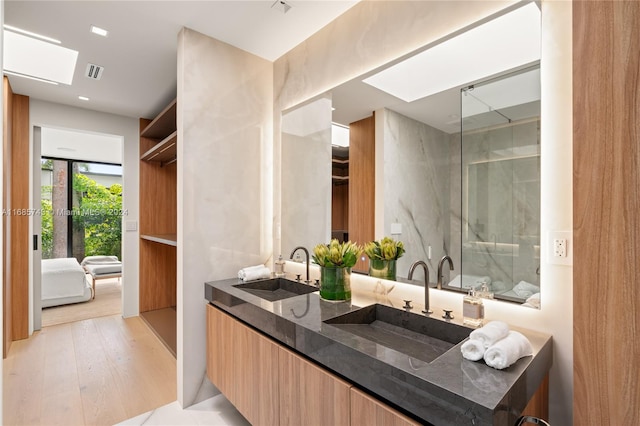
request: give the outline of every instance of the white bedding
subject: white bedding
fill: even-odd
[[[84,258],[80,265],[95,278],[98,278],[102,275],[112,275],[122,273],[122,264],[116,256],[89,256]]]
[[[41,290],[42,306],[46,307],[85,301],[91,299],[91,286],[86,277],[85,272],[78,262],[75,258],[62,258],[58,259],[46,259],[42,260],[42,283]]]

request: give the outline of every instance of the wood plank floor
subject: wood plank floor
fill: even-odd
[[[3,396],[3,425],[112,425],[176,400],[176,360],[139,317],[123,319],[119,315],[115,315],[47,327],[36,333],[29,339],[13,342],[8,355],[4,361],[3,378],[4,391]]]

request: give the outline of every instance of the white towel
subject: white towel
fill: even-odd
[[[510,331],[508,336],[493,345],[487,349],[484,355],[485,363],[489,366],[496,369],[503,369],[508,367],[524,356],[532,355],[533,351],[531,344],[525,336],[518,332],[514,331]]]
[[[258,265],[243,268],[238,271],[238,278],[240,279],[244,279],[247,273],[251,271],[260,270],[261,270],[266,267],[262,264]]]
[[[244,281],[248,281],[266,278],[270,278],[271,274],[270,270],[266,266],[262,266],[258,268],[246,268],[240,271],[239,272],[238,277]]]
[[[521,298],[526,299],[530,297],[534,294],[540,292],[540,287],[525,281],[521,281],[513,287],[513,291]]]
[[[470,337],[471,339],[478,340],[482,343],[485,349],[489,347],[501,339],[505,338],[509,333],[509,328],[507,324],[501,321],[491,321],[482,327],[471,332]]]
[[[485,348],[481,341],[473,339],[470,339],[462,344],[461,349],[462,354],[464,358],[473,361],[477,361],[483,358],[485,352]]]

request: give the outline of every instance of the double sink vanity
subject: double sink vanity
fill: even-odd
[[[248,282],[232,279],[205,283],[205,297],[209,303],[207,310],[207,371],[209,378],[252,424],[352,424],[513,425],[545,379],[553,361],[551,336],[520,329],[530,340],[534,350],[533,356],[524,357],[504,370],[493,370],[482,361],[474,362],[463,359],[460,347],[472,330],[456,320],[445,320],[436,315],[426,316],[415,310],[393,307],[365,292],[354,289],[352,301],[338,303],[321,300],[317,287],[282,277]]]

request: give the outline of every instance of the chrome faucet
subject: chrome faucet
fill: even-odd
[[[308,250],[305,247],[301,246],[297,246],[299,247],[294,248],[291,253],[290,255],[290,259],[293,259],[293,257],[296,252],[296,251],[300,249],[304,251],[306,258],[306,279],[305,283],[309,284],[310,282],[309,266],[310,258]]]
[[[408,280],[413,280],[413,274],[415,270],[419,265],[423,266],[425,273],[425,308],[422,312],[426,314],[430,314],[434,312],[430,310],[429,291],[429,270],[427,264],[423,261],[415,261],[410,267],[408,275]]]
[[[442,289],[442,277],[443,279],[442,269],[444,262],[448,260],[449,264],[450,271],[454,270],[453,262],[451,258],[447,255],[444,255],[440,260],[438,264],[437,275],[437,283],[436,288],[438,289]]]

